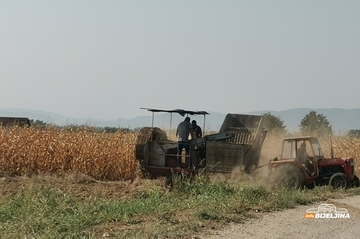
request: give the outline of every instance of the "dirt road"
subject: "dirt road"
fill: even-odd
[[[221,231],[215,232],[203,238],[216,239],[235,239],[242,238],[253,239],[262,238],[275,239],[292,238],[290,239],[319,238],[354,239],[360,237],[360,195],[343,199],[332,199],[323,203],[334,204],[339,212],[343,207],[348,210],[350,218],[326,218],[322,219],[316,218],[310,219],[304,217],[307,209],[312,208],[318,208],[322,203],[319,203],[308,206],[300,206],[296,208],[274,213],[269,213],[264,215],[258,219],[251,219],[243,224],[231,225],[228,229]]]

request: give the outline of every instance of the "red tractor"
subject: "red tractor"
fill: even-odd
[[[331,158],[325,158],[317,138],[308,136],[302,137],[283,138],[282,152],[280,158],[275,158],[268,163],[270,180],[275,183],[279,183],[287,186],[296,187],[306,186],[308,188],[313,188],[314,186],[327,185],[331,186],[333,188],[340,188],[359,187],[359,179],[355,174],[355,163],[353,158],[334,158],[332,155]]]

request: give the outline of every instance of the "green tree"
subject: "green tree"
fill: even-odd
[[[332,133],[332,127],[329,122],[327,118],[323,114],[319,114],[314,111],[310,111],[309,113],[305,115],[301,122],[299,126],[300,128],[300,132],[303,134],[315,136],[319,137],[326,136]]]
[[[360,130],[358,130],[352,129],[354,130],[350,130],[348,131],[348,135],[349,137],[360,138]]]
[[[271,133],[285,133],[286,131],[286,126],[285,126],[283,121],[278,117],[273,115],[269,112],[267,113],[265,113],[262,115],[264,120],[264,127]]]
[[[47,123],[46,123],[41,120],[35,120],[31,119],[30,122],[31,126],[34,127],[43,128],[47,126]]]

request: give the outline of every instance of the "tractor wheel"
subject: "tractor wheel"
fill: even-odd
[[[284,186],[290,188],[301,188],[303,185],[303,179],[300,171],[295,169],[294,171],[287,173],[289,174],[285,176],[284,180]]]
[[[353,187],[360,187],[360,183],[359,179],[355,174],[352,184]]]
[[[313,183],[311,184],[307,184],[305,185],[307,189],[314,189],[315,188],[315,184]]]
[[[287,166],[280,166],[279,168],[275,169],[271,172],[269,181],[274,185],[289,188],[302,188],[303,184],[303,176],[301,172],[298,168],[291,166],[285,165]]]
[[[344,189],[348,188],[349,184],[349,181],[346,175],[343,173],[342,173],[339,172],[332,175],[329,180],[329,186],[330,186],[335,189]]]

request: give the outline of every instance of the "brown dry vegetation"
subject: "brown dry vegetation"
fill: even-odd
[[[334,156],[337,157],[350,157],[354,158],[356,167],[356,174],[360,176],[360,139],[356,138],[353,138],[345,136],[338,136],[333,138],[333,144]],[[326,146],[327,151],[324,150],[326,155],[330,155],[330,143],[328,140]]]
[[[135,179],[137,172],[137,163],[134,157],[134,146],[136,134],[132,133],[99,133],[91,132],[90,128],[84,127],[80,127],[73,130],[58,130],[50,127],[44,129],[12,127],[8,128],[4,128],[0,130],[0,175],[17,176],[29,176],[47,173],[55,175],[63,175],[70,172],[80,172],[90,176],[98,180],[120,180]]]
[[[193,235],[198,235],[211,229],[220,229],[228,222],[241,222],[262,212],[274,211],[332,197],[335,193],[319,187],[311,191],[278,191],[268,188],[267,180],[259,180],[258,173],[248,175],[241,172],[235,172],[229,177],[222,178],[221,175],[212,175],[212,181],[222,181],[216,185],[201,176],[190,184],[185,180],[175,180],[177,191],[165,191],[163,178],[152,180],[138,178],[138,166],[134,156],[136,133],[95,133],[89,128],[78,128],[72,131],[52,128],[40,129],[15,127],[0,129],[0,193],[2,200],[0,211],[3,216],[0,226],[6,238],[25,238],[29,237],[46,238],[53,234],[57,238],[92,238],[122,238],[188,238]],[[359,165],[359,140],[343,137],[334,138],[335,156],[356,156],[356,161]],[[269,160],[279,155],[281,148],[281,138],[268,135],[262,153],[262,164],[266,165]],[[326,156],[330,156],[330,148],[327,140],[322,143]],[[267,171],[267,167],[263,167],[257,172]],[[357,193],[351,189],[345,193]],[[6,175],[23,177],[1,177]],[[103,182],[108,179],[114,182]]]
[[[103,133],[92,132],[90,127],[79,127],[72,130],[64,129],[60,130],[49,127],[44,129],[12,127],[0,129],[0,175],[17,176],[30,176],[40,174],[63,175],[69,173],[80,172],[98,180],[134,180],[138,174],[138,165],[134,155],[136,134],[131,132]],[[337,136],[333,138],[334,157],[354,157],[357,167],[357,174],[360,175],[360,140],[343,136]],[[281,148],[281,137],[269,135],[265,142],[262,154],[262,160],[260,165],[264,165],[271,159],[279,155]],[[330,141],[327,139],[321,139],[322,148],[326,156],[330,157]]]

